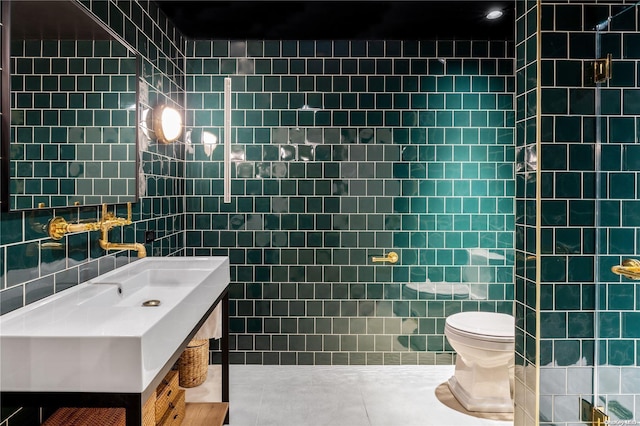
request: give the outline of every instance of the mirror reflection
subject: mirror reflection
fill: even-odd
[[[11,115],[9,176],[9,202],[11,210],[136,201],[136,168],[137,58],[127,45],[91,17],[74,1],[11,1],[10,97]]]

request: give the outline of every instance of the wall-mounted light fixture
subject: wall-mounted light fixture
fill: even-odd
[[[154,108],[153,112],[152,127],[155,136],[159,143],[168,144],[173,142],[178,139],[182,132],[182,119],[180,113],[175,109],[163,104],[160,104]]]

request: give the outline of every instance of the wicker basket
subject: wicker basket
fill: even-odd
[[[68,408],[64,407],[57,410],[48,420],[43,423],[43,426],[125,426],[125,408]]]
[[[209,343],[208,339],[193,339],[187,347],[180,357],[178,364],[179,370],[179,385],[185,388],[189,388],[201,385],[206,380],[208,371],[208,361]]]

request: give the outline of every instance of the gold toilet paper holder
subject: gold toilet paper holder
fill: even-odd
[[[372,262],[388,262],[393,264],[397,262],[399,258],[399,257],[397,253],[392,251],[382,257],[377,257],[373,256],[372,258]]]

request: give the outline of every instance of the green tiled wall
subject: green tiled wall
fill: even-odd
[[[504,42],[458,41],[195,41],[187,43],[187,100],[192,149],[187,166],[187,253],[229,255],[232,263],[231,310],[232,362],[267,364],[417,364],[451,363],[454,355],[443,334],[445,316],[464,310],[512,312],[513,285],[514,179],[514,88],[512,45]],[[204,144],[204,131],[222,140],[223,78],[232,77],[232,203],[222,203],[222,146]],[[437,296],[422,289],[427,278],[442,289],[455,282],[467,285],[473,297]],[[401,260],[394,266],[372,263],[370,257],[396,250]]]
[[[61,246],[51,247],[42,243],[52,242],[42,232],[42,227],[54,215],[64,216],[68,221],[83,219],[98,219],[98,208],[45,209],[6,213],[0,213],[0,315],[70,287],[136,259],[127,252],[106,254],[97,244],[98,233],[81,232],[69,235],[60,240]],[[154,3],[145,0],[124,2],[108,1],[82,2],[102,21],[108,24],[141,56],[141,84],[148,94],[143,106],[148,107],[162,101],[179,107],[183,105],[185,84],[183,52],[180,47],[185,42]],[[150,256],[164,256],[183,254],[184,228],[184,142],[180,141],[170,146],[159,146],[141,137],[141,198],[133,207],[134,224],[111,231],[110,238],[114,241],[143,242],[145,230],[155,230],[156,242],[145,245]],[[0,426],[21,426],[40,425],[38,409],[16,409],[2,406],[0,413]],[[118,216],[126,216],[126,207],[121,204],[118,208]]]
[[[624,9],[621,2],[594,3],[583,1],[561,2],[543,1],[537,4],[518,2],[518,96],[517,154],[518,170],[526,170],[528,157],[536,159],[535,173],[517,176],[516,239],[516,305],[523,336],[518,343],[522,361],[528,354],[528,321],[540,318],[540,353],[539,421],[543,424],[567,425],[581,422],[580,400],[584,399],[602,406],[614,422],[634,422],[637,418],[637,325],[635,321],[635,284],[612,274],[609,268],[624,258],[637,256],[634,204],[637,169],[633,154],[636,137],[635,123],[636,59],[634,38],[637,32],[637,10],[613,19],[602,40],[602,54],[613,53],[615,77],[602,88],[602,144],[596,142],[596,88],[584,70],[596,56],[595,26]],[[526,147],[536,133],[526,124],[527,117],[535,115],[535,98],[528,100],[537,86],[540,90],[539,132],[541,141],[537,155]],[[535,44],[536,14],[540,14],[541,60],[538,65],[528,48]],[[540,253],[538,277],[527,261],[536,248]],[[535,82],[535,70],[530,64],[541,66],[540,85]],[[536,415],[534,407],[525,405],[524,410],[530,419]],[[539,305],[535,302],[536,277],[538,281]],[[516,389],[516,402],[526,400]],[[596,175],[598,154],[600,158],[600,175]],[[533,377],[523,373],[521,381]],[[536,212],[535,197],[541,201]],[[536,190],[536,178],[541,183]],[[536,242],[536,227],[540,237]]]
[[[106,40],[16,40],[11,42],[11,165],[11,205],[13,209],[30,209],[41,203],[48,207],[72,206],[76,202],[85,205],[133,201],[136,191],[136,109],[136,58],[119,43]]]

